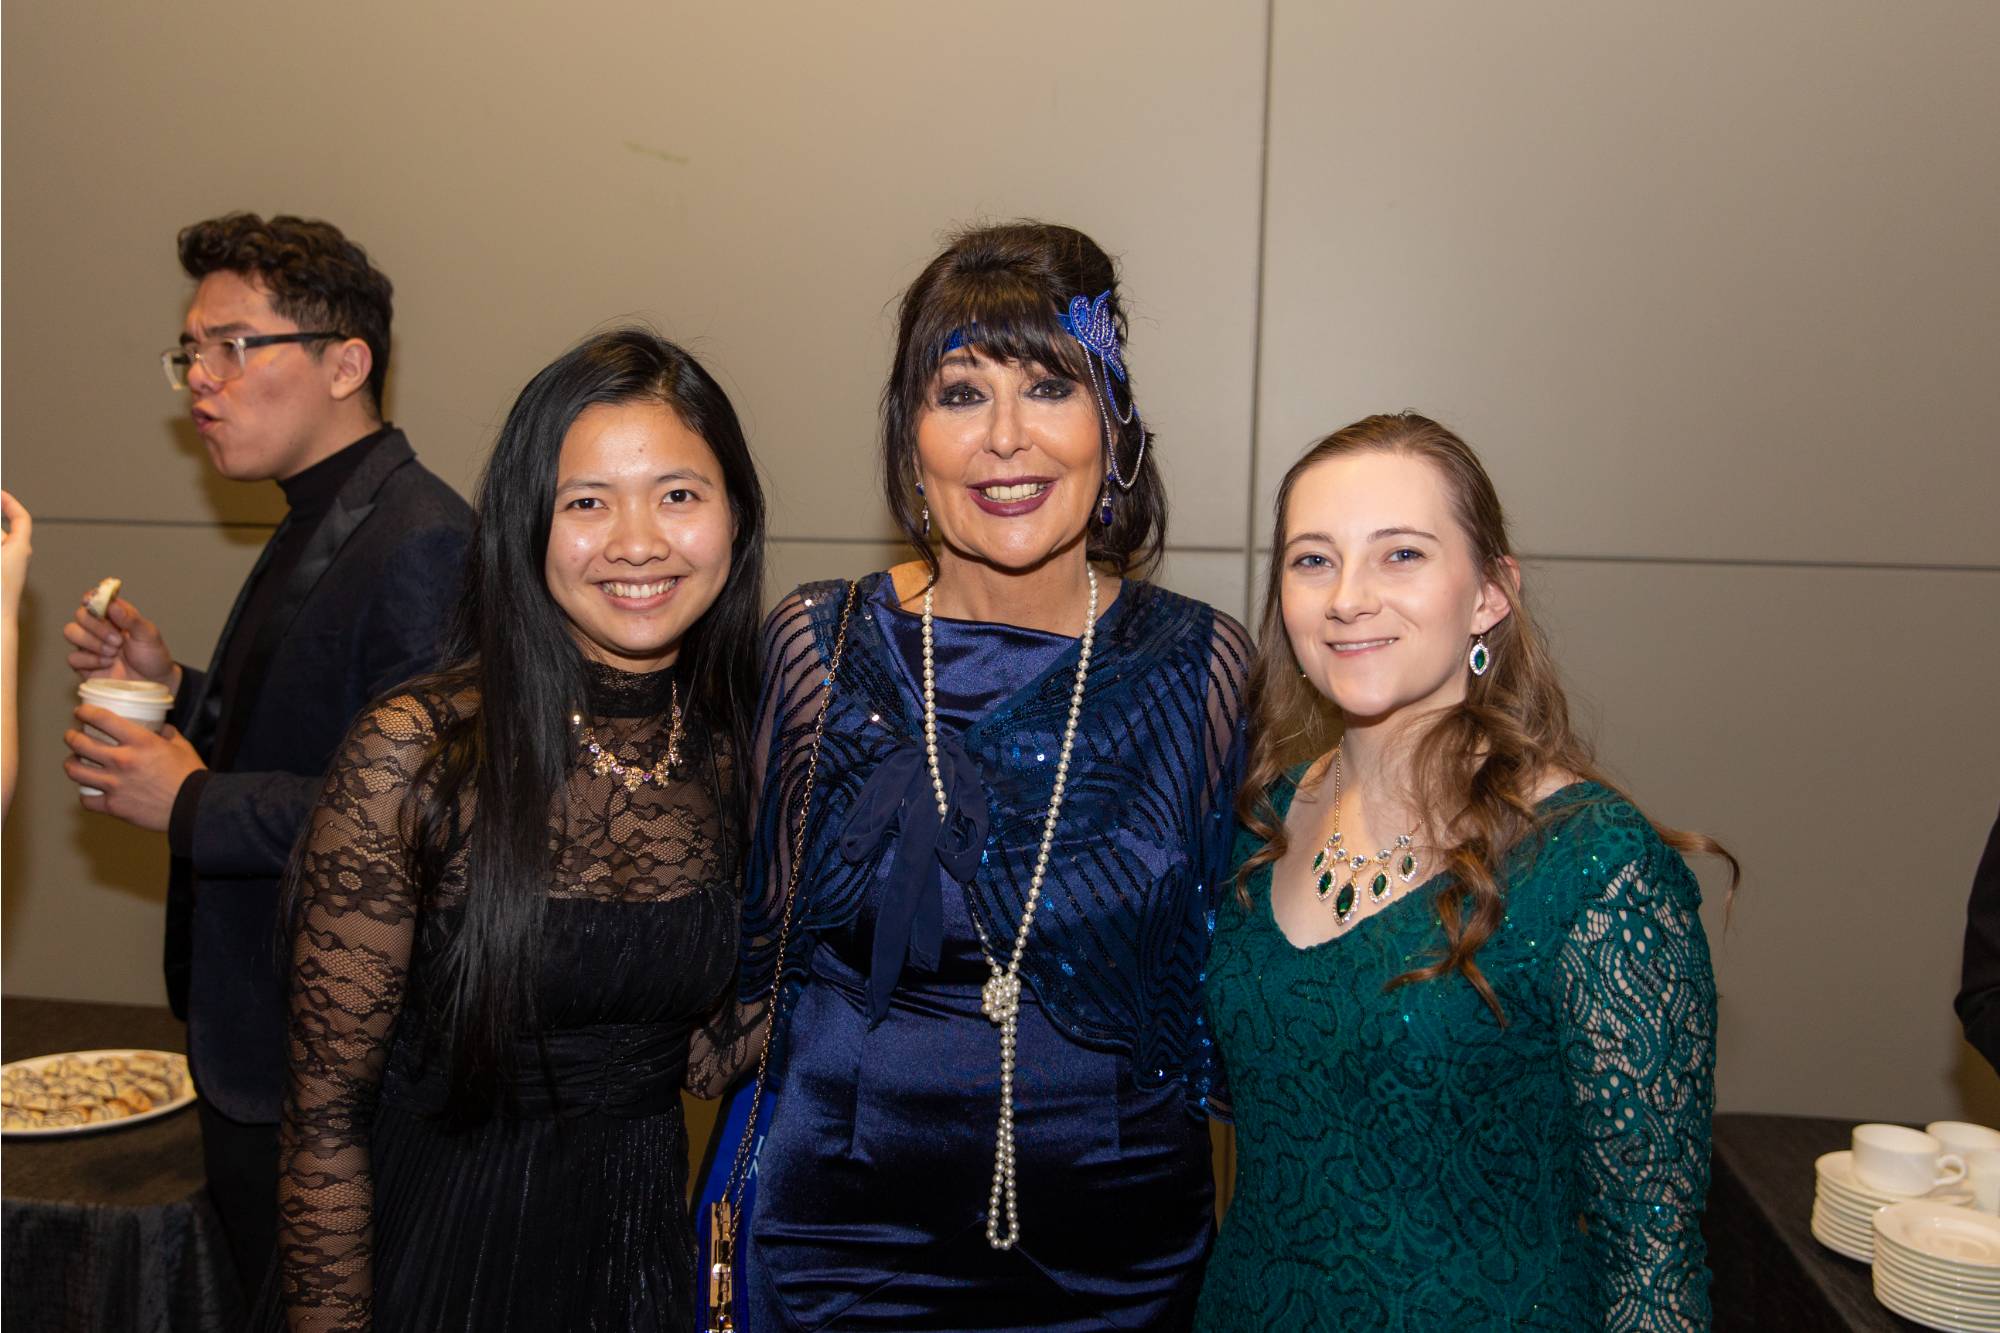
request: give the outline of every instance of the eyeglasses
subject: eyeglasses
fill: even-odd
[[[170,386],[176,390],[187,389],[191,367],[198,362],[210,378],[219,381],[232,380],[244,375],[247,351],[269,345],[294,344],[341,339],[347,336],[339,332],[295,332],[291,333],[240,336],[203,343],[188,343],[161,353],[161,363]]]

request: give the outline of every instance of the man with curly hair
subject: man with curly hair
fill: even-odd
[[[218,473],[237,482],[277,481],[289,509],[242,587],[206,671],[176,663],[158,626],[122,597],[101,618],[84,605],[64,629],[79,676],[153,680],[175,691],[171,722],[159,735],[98,708],[79,707],[66,767],[70,778],[103,794],[82,796],[83,806],[167,835],[171,858],[165,941],[165,981],[174,1011],[186,1021],[209,1183],[246,1295],[262,1280],[275,1243],[277,1143],[282,1094],[288,961],[279,957],[278,903],[289,854],[314,805],[324,772],[353,717],[378,693],[434,665],[442,620],[454,599],[473,520],[469,506],[421,463],[381,410],[389,358],[392,285],[360,248],[327,222],[239,213],[195,224],[179,233],[180,264],[197,283],[177,346],[162,355],[169,382],[190,394],[191,418]],[[119,742],[105,746],[83,732],[85,722]]]

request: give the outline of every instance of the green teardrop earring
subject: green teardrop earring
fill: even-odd
[[[1468,656],[1469,668],[1475,676],[1484,676],[1491,665],[1491,654],[1484,642],[1484,634],[1477,634]]]

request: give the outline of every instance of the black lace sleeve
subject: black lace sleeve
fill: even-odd
[[[300,853],[293,941],[287,1088],[280,1134],[279,1245],[282,1294],[292,1330],[366,1330],[371,1322],[373,1189],[368,1134],[390,1039],[402,1002],[419,907],[408,873],[403,816],[404,798],[435,734],[434,718],[418,698],[402,694],[360,716],[331,768]]]

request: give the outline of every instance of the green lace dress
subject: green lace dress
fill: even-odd
[[[1548,832],[1510,857],[1505,922],[1477,956],[1510,1021],[1504,1027],[1461,977],[1383,990],[1389,979],[1431,959],[1443,939],[1431,905],[1442,878],[1420,885],[1328,942],[1300,950],[1279,931],[1271,912],[1269,867],[1250,879],[1247,908],[1230,892],[1221,904],[1206,985],[1209,1019],[1227,1068],[1237,1132],[1240,1171],[1200,1298],[1199,1329],[1683,1329],[1709,1326],[1708,1276],[1699,1224],[1708,1188],[1716,1000],[1694,876],[1629,803],[1597,784],[1577,783],[1548,798]],[[1271,792],[1281,815],[1295,793],[1296,772]],[[1241,835],[1239,862],[1257,843]]]

